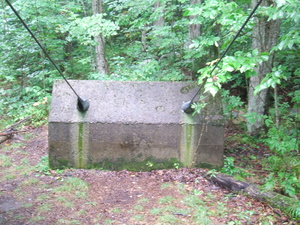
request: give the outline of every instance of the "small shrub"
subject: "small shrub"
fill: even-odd
[[[222,169],[221,168],[221,172],[229,175],[233,175],[232,176],[238,173],[239,171],[236,167],[235,169],[234,160],[236,160],[232,157],[226,157],[224,160],[224,165]]]
[[[49,170],[50,172],[49,161],[48,156],[42,156],[39,165],[38,163],[36,167],[38,171],[46,175],[50,175],[50,174]]]
[[[294,117],[289,115],[288,111],[289,105],[285,103],[280,105],[279,106],[278,111],[281,116],[279,125],[274,122],[275,118],[273,117],[274,112],[270,111],[270,115],[265,117],[265,121],[268,131],[264,139],[264,143],[268,145],[272,151],[272,155],[267,158],[263,163],[265,168],[271,171],[269,175],[266,179],[264,187],[268,190],[272,190],[274,189],[287,195],[292,197],[293,196],[300,192],[300,185],[299,181],[300,173],[300,162],[298,153],[299,143],[299,128],[297,124],[299,123],[299,117]]]

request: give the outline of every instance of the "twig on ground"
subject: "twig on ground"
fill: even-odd
[[[26,118],[21,120],[13,124],[5,129],[4,131],[0,132],[0,144],[4,142],[8,139],[12,138],[13,135],[19,133],[23,132],[27,132],[29,130],[15,130],[15,127],[21,124],[22,123],[26,122],[30,117],[28,117]]]

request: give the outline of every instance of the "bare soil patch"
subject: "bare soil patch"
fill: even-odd
[[[47,126],[32,129],[29,134],[20,134],[0,145],[0,224],[83,224],[296,224],[298,221],[291,221],[280,212],[262,203],[241,194],[230,193],[208,182],[202,175],[207,170],[196,168],[185,168],[165,170],[158,170],[147,172],[113,171],[70,169],[62,171],[49,170],[45,163],[40,161],[47,155]]]

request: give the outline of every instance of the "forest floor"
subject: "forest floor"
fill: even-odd
[[[196,168],[184,168],[144,172],[68,169],[61,171],[55,170],[49,170],[47,163],[47,126],[36,127],[26,134],[20,134],[0,145],[0,224],[16,225],[27,224],[85,224],[197,224],[297,224],[297,221],[292,221],[280,211],[266,204],[238,193],[231,193],[209,182],[201,175],[208,170]],[[260,183],[261,178],[268,174],[262,169],[261,160],[266,155],[268,150],[262,146],[252,146],[241,144],[236,131],[235,126],[227,126],[226,131],[225,155],[236,157],[236,164],[248,170],[250,175],[246,179],[252,182]]]

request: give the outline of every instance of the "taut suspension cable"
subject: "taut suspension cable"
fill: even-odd
[[[57,66],[45,49],[24,21],[16,10],[8,0],[5,0],[6,2],[13,11],[23,25],[27,30],[38,45],[42,50],[45,55],[53,65],[74,93],[77,96],[78,100],[77,102],[78,110],[82,112],[86,112],[87,111],[89,107],[89,103],[88,100],[84,100],[84,99],[80,97],[68,81],[61,71]]]
[[[263,0],[260,0],[253,9],[249,16],[248,16],[246,20],[233,39],[221,56],[211,71],[209,75],[212,75],[213,71],[217,68],[219,64],[226,54],[232,45],[236,40],[239,35],[251,18]],[[200,92],[205,84],[207,80],[207,78],[205,78],[202,83],[198,90],[194,96],[190,101],[186,102],[182,105],[182,109],[185,113],[190,114],[194,112],[194,108],[193,110],[191,107],[195,98]]]

